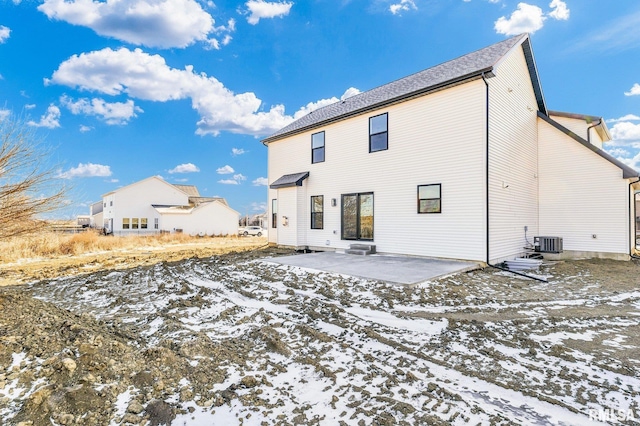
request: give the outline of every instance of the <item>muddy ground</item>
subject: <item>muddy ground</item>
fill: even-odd
[[[255,250],[96,272],[0,288],[0,424],[54,425],[369,424],[523,424],[640,424],[640,263],[598,260],[545,263],[537,273],[550,278],[546,284],[488,268],[420,284],[413,288],[274,264],[268,258],[293,253],[266,248]]]

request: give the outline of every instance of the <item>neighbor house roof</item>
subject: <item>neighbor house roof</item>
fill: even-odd
[[[197,187],[193,185],[189,185],[173,184],[173,186],[174,186],[187,194],[188,196],[193,197],[200,197],[199,191],[198,191]]]
[[[640,177],[640,173],[639,172],[623,163],[601,149],[600,149],[583,138],[579,136],[569,129],[539,111],[537,114],[543,120],[558,130],[564,133],[568,136],[615,165],[621,169],[623,173],[623,178],[627,179],[636,177]]]
[[[483,76],[492,77],[494,69],[500,62],[513,48],[521,45],[523,49],[539,110],[546,112],[546,108],[530,43],[528,34],[521,34],[487,47],[403,78],[313,111],[290,124],[263,140],[264,144],[335,121],[340,120],[391,104],[422,95]]]

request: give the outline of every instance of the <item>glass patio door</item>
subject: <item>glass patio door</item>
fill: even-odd
[[[374,220],[374,216],[373,193],[359,193],[355,194],[342,194],[342,239],[349,240],[373,240]]]

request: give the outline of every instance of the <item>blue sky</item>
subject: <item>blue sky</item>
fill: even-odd
[[[226,197],[232,207],[244,214],[261,212],[266,204],[267,152],[259,140],[315,108],[449,60],[523,32],[529,32],[548,109],[601,116],[607,120],[614,139],[606,150],[630,165],[640,170],[640,3],[615,0],[603,7],[600,0],[515,1],[503,0],[325,0],[278,2],[263,1],[129,0],[0,0],[0,120],[12,115],[26,121],[51,147],[51,161],[61,185],[71,186],[67,205],[57,216],[70,217],[88,212],[88,205],[112,190],[156,174],[173,183],[197,185],[202,195]]]

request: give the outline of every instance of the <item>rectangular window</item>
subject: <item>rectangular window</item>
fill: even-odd
[[[154,229],[159,229],[159,220],[158,218],[154,218]]]
[[[418,185],[418,213],[441,213],[441,184],[432,184],[428,185]]]
[[[323,196],[322,195],[318,196],[311,196],[311,229],[323,229]]]
[[[122,229],[129,229],[130,227],[130,219],[128,218],[123,218]]]
[[[318,133],[312,134],[312,163],[317,163],[325,161],[325,132],[323,131]]]
[[[370,117],[369,122],[369,152],[374,152],[388,149],[388,113]]]
[[[277,228],[277,199],[272,199],[271,214],[272,229],[273,228]]]
[[[113,206],[113,201],[110,201],[110,206]]]
[[[132,229],[138,229],[139,219],[137,218],[132,218]]]
[[[140,228],[143,229],[147,229],[148,227],[148,219],[146,218],[141,218],[140,221]]]

